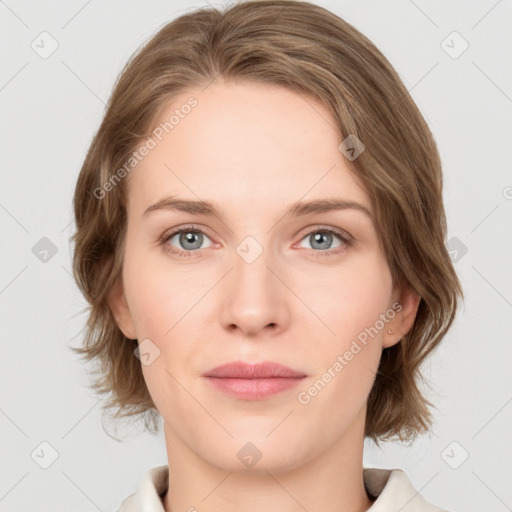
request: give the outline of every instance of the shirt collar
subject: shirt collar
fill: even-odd
[[[425,501],[419,493],[414,488],[405,472],[399,469],[363,468],[363,476],[364,484],[368,494],[375,500],[367,512],[389,512],[389,510],[400,510],[400,512],[447,512]],[[165,512],[162,499],[168,488],[168,465],[153,467],[143,475],[135,493],[127,497],[122,503],[117,512]]]

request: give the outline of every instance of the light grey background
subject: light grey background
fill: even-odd
[[[119,431],[129,437],[123,444],[114,440],[102,430],[101,401],[89,390],[85,367],[67,347],[78,344],[85,316],[80,313],[85,304],[71,277],[72,191],[87,148],[101,120],[104,107],[118,73],[133,51],[166,22],[205,3],[178,1],[133,2],[88,0],[32,2],[0,1],[0,68],[1,170],[0,213],[2,232],[0,306],[2,310],[0,510],[5,511],[114,511],[148,469],[167,462],[163,437]],[[405,469],[415,487],[427,500],[454,512],[512,510],[512,443],[511,322],[512,316],[512,141],[512,1],[347,1],[316,1],[341,16],[369,37],[395,66],[433,130],[444,162],[445,197],[450,245],[467,298],[451,331],[423,371],[432,384],[427,396],[437,405],[433,435],[422,437],[411,447],[388,443],[380,450],[367,444],[364,465]],[[43,236],[51,240],[58,252],[45,255],[37,244]],[[53,38],[59,44],[55,52],[43,59],[40,53],[50,51]],[[53,449],[59,457],[45,470],[40,464],[50,463]]]

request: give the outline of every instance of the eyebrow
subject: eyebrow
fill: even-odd
[[[283,217],[288,216],[303,216],[311,214],[351,209],[362,212],[366,215],[373,221],[373,216],[370,210],[365,206],[357,202],[336,198],[330,199],[321,199],[309,201],[298,201],[288,206],[284,213]],[[200,200],[191,200],[181,199],[174,196],[170,196],[162,199],[147,208],[143,213],[143,217],[148,216],[151,212],[163,210],[174,210],[197,215],[215,216],[221,218],[222,216],[219,209],[211,202]]]

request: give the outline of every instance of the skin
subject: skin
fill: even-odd
[[[364,489],[362,463],[366,403],[383,349],[393,345],[412,327],[420,298],[411,288],[395,288],[371,218],[354,209],[316,213],[301,217],[283,216],[287,205],[299,200],[338,198],[355,201],[371,209],[370,198],[348,166],[338,146],[342,140],[330,111],[322,104],[281,87],[254,83],[227,83],[219,79],[204,90],[191,89],[173,98],[162,113],[162,123],[193,94],[199,103],[139,164],[128,177],[128,221],[122,283],[111,291],[110,305],[119,327],[128,338],[151,341],[161,353],[149,366],[142,365],[145,381],[164,422],[170,489],[162,501],[166,511],[186,511],[192,506],[202,511],[365,511],[372,503]],[[217,391],[202,375],[219,364],[239,360],[252,363],[268,360],[282,363],[308,375],[298,387],[262,400],[242,400]],[[300,404],[296,395],[312,386],[363,331],[374,324],[397,300],[403,308],[308,404]],[[215,202],[221,213],[220,218],[165,209],[142,215],[149,206],[167,196]],[[166,231],[190,224],[203,233],[203,240],[180,241],[179,234],[162,243],[158,240]],[[236,250],[247,236],[252,236],[264,251],[250,264]],[[250,441],[261,453],[261,459],[249,469],[238,459],[237,452]],[[353,238],[352,246],[333,235],[319,246],[313,236],[326,227],[338,228]],[[165,246],[190,253],[192,257],[181,257],[164,250]]]

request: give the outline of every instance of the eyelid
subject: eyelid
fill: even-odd
[[[315,232],[329,232],[335,234],[344,239],[348,241],[354,241],[354,237],[344,230],[340,228],[329,225],[314,224],[303,229],[306,231],[301,235],[301,239]]]
[[[212,237],[208,233],[208,229],[202,226],[197,225],[193,224],[185,224],[171,228],[167,230],[158,238],[158,242],[164,243],[170,238],[180,233],[189,231],[194,232],[198,232],[207,236],[210,240]]]

